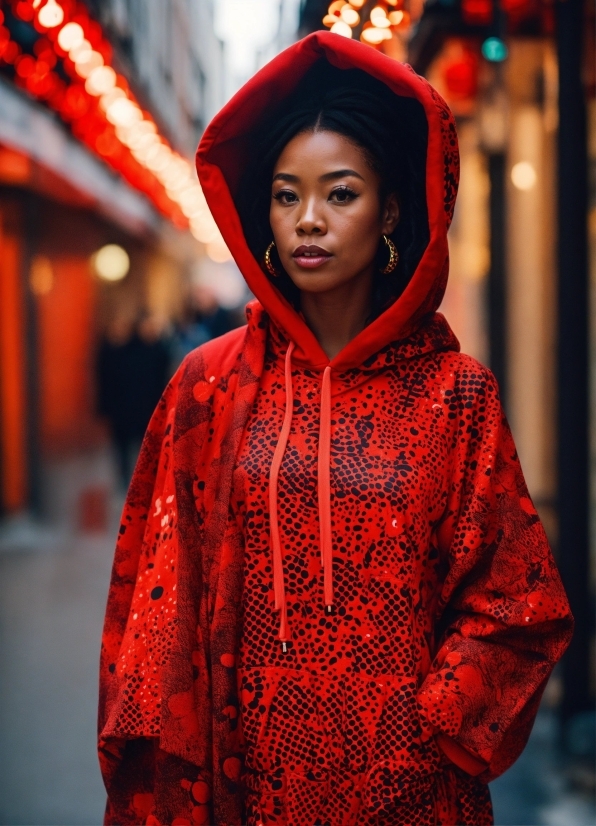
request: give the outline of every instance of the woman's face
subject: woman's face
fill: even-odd
[[[273,176],[270,221],[277,250],[283,267],[298,289],[303,292],[322,293],[346,286],[355,280],[368,279],[372,282],[374,262],[382,235],[393,231],[400,216],[396,196],[391,196],[381,205],[379,196],[381,179],[366,160],[363,150],[347,138],[334,132],[319,131],[300,133],[286,145],[275,166]]]

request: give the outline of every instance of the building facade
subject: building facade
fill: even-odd
[[[23,513],[51,521],[63,517],[76,524],[95,518],[84,511],[94,499],[82,474],[79,486],[57,484],[66,466],[105,448],[106,430],[98,415],[94,371],[98,339],[115,317],[137,318],[141,312],[159,316],[165,326],[182,313],[190,275],[207,248],[196,237],[212,238],[192,160],[202,129],[223,102],[223,47],[214,33],[212,0],[105,0],[83,3],[78,0],[0,0],[0,527]],[[105,246],[121,248],[128,260],[128,271],[119,281],[98,271],[95,254]]]
[[[188,156],[192,156],[204,128],[223,103],[224,88],[223,47],[214,30],[214,15],[213,0],[89,0],[88,5],[109,35],[127,75],[132,78],[148,107],[156,114],[173,143]]]

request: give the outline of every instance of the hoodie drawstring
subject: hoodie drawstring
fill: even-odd
[[[287,608],[286,604],[281,545],[279,532],[278,509],[278,475],[290,432],[293,412],[293,394],[291,364],[291,358],[295,343],[290,342],[285,356],[285,373],[286,405],[282,429],[275,449],[270,471],[269,487],[270,531],[273,559],[273,568],[275,607],[280,613],[279,637],[283,644],[283,650],[286,651],[287,635]]]
[[[270,534],[272,548],[275,610],[280,611],[279,638],[282,643],[284,653],[287,649],[288,631],[282,552],[279,528],[278,503],[278,476],[290,433],[293,413],[293,392],[291,359],[295,344],[290,341],[285,358],[285,377],[286,405],[282,427],[270,468],[269,486]],[[333,596],[332,546],[330,488],[331,397],[331,369],[328,365],[323,374],[321,397],[320,426],[318,466],[318,498],[320,531],[321,563],[324,574],[324,596],[327,614],[332,614]]]
[[[331,368],[327,366],[323,374],[321,396],[319,445],[318,462],[318,492],[320,536],[321,563],[324,573],[324,598],[327,613],[331,614],[333,601],[332,546],[330,487],[330,453],[331,431]]]

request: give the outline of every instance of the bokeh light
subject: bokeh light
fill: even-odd
[[[34,257],[31,265],[29,277],[29,285],[32,293],[37,296],[41,296],[49,294],[53,288],[55,279],[52,265],[50,259],[46,256],[39,255]]]
[[[370,18],[371,22],[375,27],[380,28],[389,28],[391,24],[387,16],[386,12],[384,8],[380,6],[376,6],[371,10],[370,14]]]
[[[331,28],[331,32],[348,38],[352,38],[352,30],[350,26],[346,23],[341,20],[336,21]]]
[[[497,37],[488,37],[483,43],[481,48],[482,54],[488,62],[502,62],[508,57],[508,50],[504,41]]]
[[[82,28],[77,22],[69,22],[60,31],[57,38],[59,46],[65,51],[69,52],[82,44],[84,40],[84,33]]]
[[[521,191],[528,191],[532,189],[536,183],[537,179],[537,175],[534,167],[529,161],[522,161],[515,164],[511,170],[511,179],[514,186]]]
[[[352,27],[357,26],[360,21],[360,16],[356,10],[352,7],[347,4],[341,10],[340,14],[342,21]]]
[[[92,257],[92,263],[94,270],[98,277],[105,281],[114,282],[122,280],[127,274],[130,268],[130,260],[127,252],[120,246],[116,244],[108,244],[99,249]]]
[[[38,14],[38,21],[40,25],[46,28],[54,28],[62,23],[64,19],[64,9],[54,0],[47,0],[46,4],[42,6]]]
[[[87,92],[94,96],[100,96],[112,90],[115,86],[117,77],[115,72],[110,66],[98,66],[92,71],[87,79],[85,86]]]
[[[321,22],[333,32],[348,37],[359,36],[361,41],[390,55],[395,59],[403,59],[399,56],[405,53],[405,38],[411,27],[412,19],[410,10],[404,7],[404,3],[409,4],[411,0],[377,0],[366,17],[366,0],[334,0],[328,5],[327,12]],[[384,47],[383,44],[393,40],[393,46]],[[415,20],[420,17],[421,8],[416,11]],[[360,13],[364,11],[364,16]]]

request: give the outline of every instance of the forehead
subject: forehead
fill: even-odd
[[[321,130],[300,133],[287,143],[275,164],[274,173],[285,172],[302,176],[322,173],[348,167],[353,169],[361,175],[367,178],[374,174],[367,162],[363,149],[350,139],[335,132]]]

